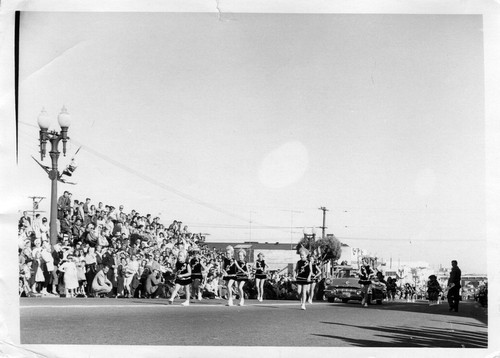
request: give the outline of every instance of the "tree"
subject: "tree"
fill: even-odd
[[[333,235],[327,235],[327,237],[321,239],[315,240],[313,235],[305,235],[299,242],[297,246],[297,251],[302,247],[306,248],[310,252],[316,254],[318,258],[321,262],[325,262],[331,260],[335,261],[339,259],[341,255],[341,244],[339,240]]]
[[[317,246],[316,250],[319,253],[321,261],[326,261],[331,260],[336,261],[340,258],[341,254],[341,244],[339,240],[333,235],[329,235],[326,237],[315,242]]]

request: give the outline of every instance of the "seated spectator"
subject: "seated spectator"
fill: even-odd
[[[63,217],[63,218],[60,222],[61,230],[61,234],[64,235],[72,236],[72,225],[70,220],[70,216],[69,212],[66,212]]]
[[[153,269],[151,273],[148,276],[146,280],[145,289],[146,297],[150,298],[161,297],[166,297],[164,290],[164,285],[162,281],[162,277],[158,269]]]
[[[202,290],[202,297],[205,298],[214,299],[218,299],[222,298],[218,295],[218,281],[216,277],[212,275],[210,275],[207,279],[207,280]]]

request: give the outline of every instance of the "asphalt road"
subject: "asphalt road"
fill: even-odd
[[[193,301],[190,307],[180,306],[179,301],[170,306],[165,299],[107,299],[21,298],[21,344],[80,344],[143,345],[264,346],[341,347],[413,347],[486,348],[488,343],[487,311],[474,302],[462,302],[458,313],[449,312],[446,304],[430,306],[424,302],[411,303],[393,302],[362,308],[359,303],[338,303],[316,302],[303,311],[297,301],[263,301],[248,300],[245,307],[225,307],[225,301],[213,300]]]

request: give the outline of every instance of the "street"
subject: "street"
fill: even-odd
[[[265,301],[247,300],[244,307],[227,307],[222,300],[193,301],[189,307],[180,306],[180,301],[171,305],[164,299],[105,299],[23,298],[20,303],[21,317],[21,344],[164,345],[245,346],[362,347],[435,347],[458,348],[487,348],[488,342],[487,310],[475,302],[462,302],[458,313],[448,311],[447,303],[430,307],[426,302],[408,303],[401,301],[391,302],[362,308],[359,303],[339,303],[315,302],[302,312],[298,301]]]

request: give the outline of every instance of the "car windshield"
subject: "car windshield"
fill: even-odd
[[[356,277],[356,272],[349,269],[338,270],[335,276],[337,278],[349,278]]]

